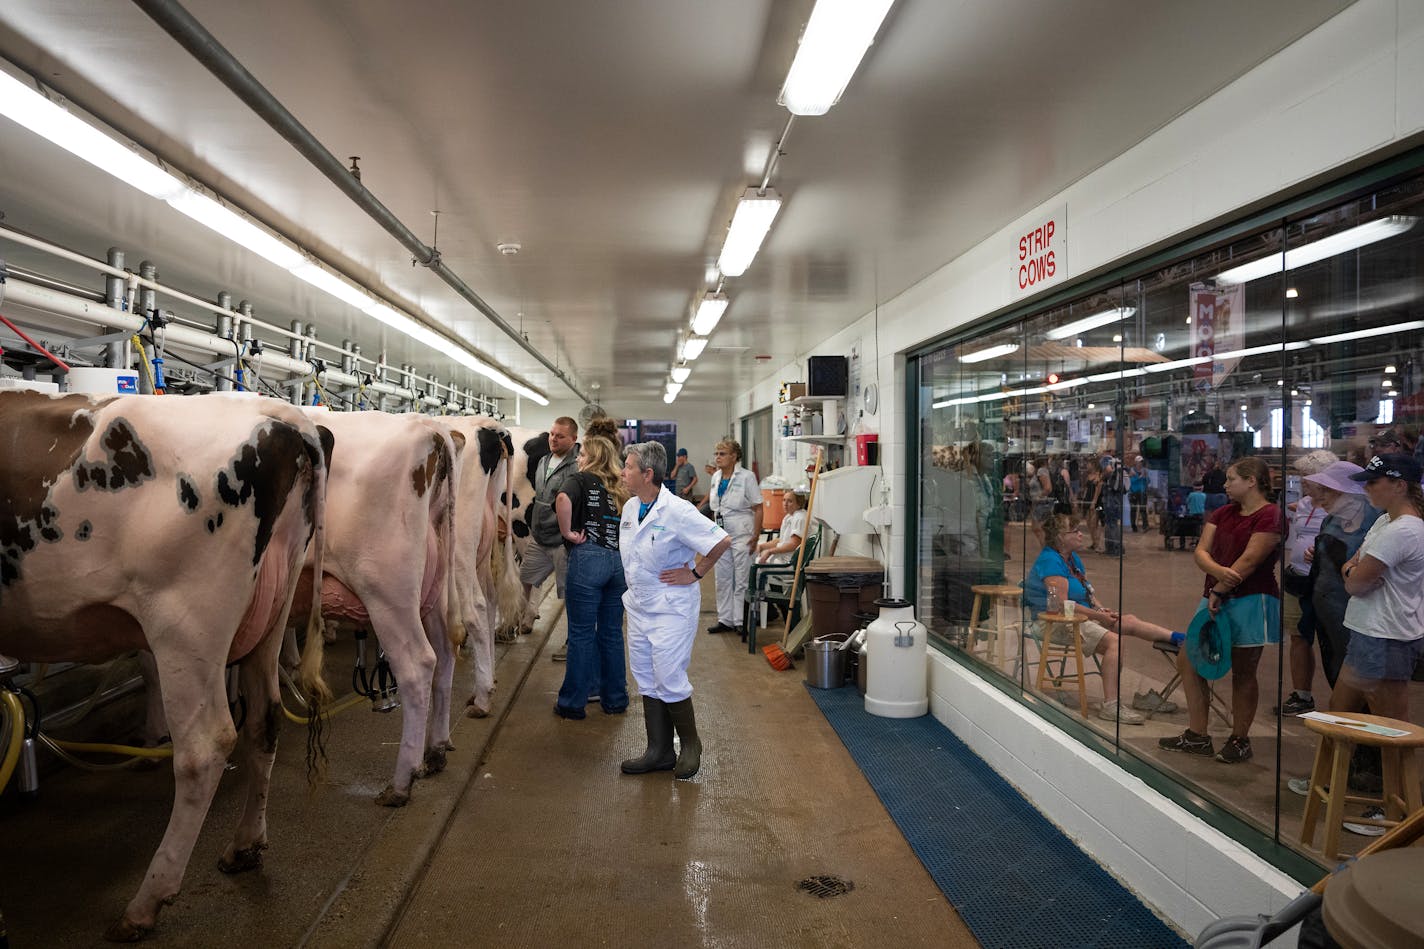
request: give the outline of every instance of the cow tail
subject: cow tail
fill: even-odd
[[[517,627],[521,618],[524,598],[514,551],[514,481],[512,473],[513,459],[508,442],[501,438],[503,457],[501,463],[504,472],[503,511],[506,526],[503,550],[503,569],[497,585],[497,626],[502,627],[507,623]]]
[[[326,758],[324,743],[326,718],[324,707],[332,696],[322,674],[325,641],[322,615],[321,590],[323,570],[326,495],[329,470],[322,447],[318,442],[313,456],[312,471],[313,478],[311,512],[313,526],[309,542],[313,547],[313,574],[311,603],[299,670],[299,680],[307,699],[307,771],[309,783],[314,783],[325,770]]]
[[[445,584],[447,636],[454,647],[458,648],[465,640],[465,629],[458,587],[455,576],[456,566],[454,556],[456,539],[455,520],[460,472],[463,461],[455,448],[453,439],[447,435],[445,439],[448,462],[448,474],[446,486],[445,535],[443,542],[443,554],[446,566]]]

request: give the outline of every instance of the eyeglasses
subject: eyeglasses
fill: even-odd
[[[714,455],[728,455],[732,452],[722,450],[714,451]]]

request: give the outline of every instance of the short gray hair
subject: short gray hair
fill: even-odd
[[[628,447],[628,454],[636,456],[639,469],[644,470],[652,469],[654,476],[654,482],[661,483],[667,476],[667,453],[665,448],[661,443],[654,441],[647,441],[633,444]]]

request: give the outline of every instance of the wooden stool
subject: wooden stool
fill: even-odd
[[[985,660],[995,665],[999,660],[999,640],[1001,635],[1018,630],[1018,622],[1004,623],[1002,611],[1011,610],[1016,618],[1020,612],[1019,600],[1023,592],[1020,587],[1013,585],[974,585],[970,587],[974,595],[968,631],[970,638],[967,649],[972,655],[976,650],[978,634],[983,634],[985,638]],[[980,625],[981,609],[986,599],[989,610],[989,625]]]
[[[1424,727],[1379,716],[1356,713],[1339,713],[1338,717],[1360,723],[1378,725],[1405,732],[1403,736],[1393,737],[1372,734],[1357,727],[1302,718],[1307,727],[1321,736],[1312,772],[1301,832],[1301,843],[1312,847],[1321,803],[1326,804],[1323,854],[1329,860],[1337,860],[1345,802],[1381,804],[1387,814],[1384,820],[1355,819],[1358,823],[1391,827],[1422,808],[1419,767],[1414,755],[1414,748],[1424,747]],[[1383,798],[1350,795],[1347,788],[1349,762],[1356,744],[1380,748],[1383,766]]]
[[[1082,613],[1075,612],[1074,616],[1070,618],[1060,613],[1041,613],[1038,617],[1043,632],[1035,686],[1037,691],[1044,692],[1049,658],[1063,659],[1061,674],[1058,678],[1059,685],[1066,681],[1074,682],[1078,691],[1080,712],[1084,719],[1088,717],[1085,677],[1085,660],[1082,647],[1081,626],[1087,619]],[[1054,632],[1060,626],[1068,628],[1072,635],[1068,643],[1054,643]],[[1076,671],[1070,675],[1068,671],[1068,658],[1075,659]]]

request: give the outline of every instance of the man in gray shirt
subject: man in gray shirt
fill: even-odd
[[[679,448],[676,453],[676,466],[673,476],[675,482],[674,491],[677,497],[692,501],[691,493],[698,480],[695,467],[688,461],[688,452],[686,448]]]

